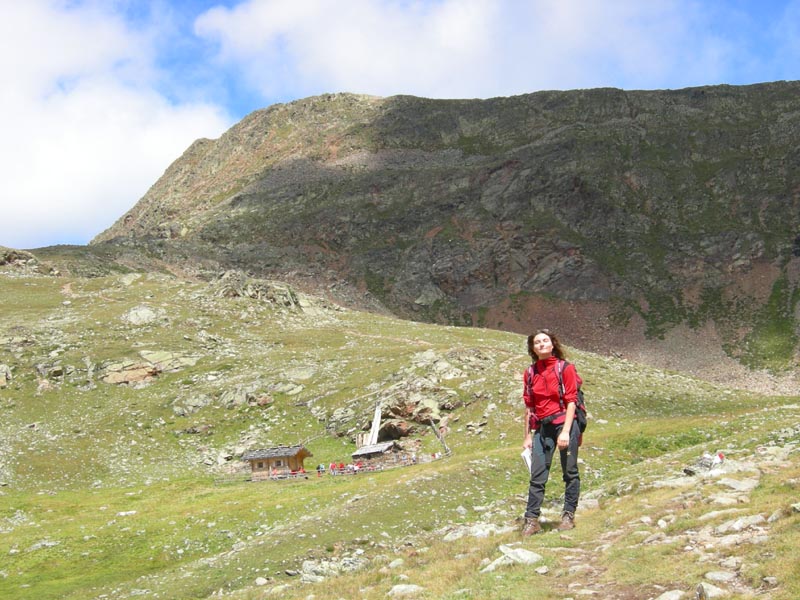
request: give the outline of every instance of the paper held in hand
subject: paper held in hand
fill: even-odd
[[[521,457],[526,466],[529,472],[531,469],[531,451],[530,449],[526,449],[521,452]]]

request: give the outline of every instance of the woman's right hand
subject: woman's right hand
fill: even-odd
[[[532,433],[528,432],[525,437],[523,441],[523,446],[522,444],[523,449],[530,449],[532,446]]]

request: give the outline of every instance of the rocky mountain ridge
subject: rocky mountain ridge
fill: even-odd
[[[135,207],[92,243],[96,248],[134,248],[170,265],[201,275],[231,268],[280,279],[348,303],[419,320],[486,326],[520,332],[542,325],[555,327],[577,346],[686,370],[732,372],[744,366],[788,373],[798,364],[800,253],[800,156],[794,141],[800,130],[800,82],[780,82],[743,87],[715,86],[668,91],[578,90],[482,100],[432,100],[403,96],[382,99],[348,94],[324,95],[254,112],[218,139],[193,143]],[[681,348],[670,348],[670,337],[686,341]]]

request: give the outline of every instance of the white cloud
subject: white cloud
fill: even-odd
[[[495,42],[492,38],[498,18],[496,3],[477,0],[448,0],[440,2],[384,2],[361,0],[342,2],[318,0],[290,3],[273,0],[251,0],[232,9],[218,8],[209,11],[196,20],[197,35],[219,42],[221,60],[228,64],[238,65],[251,84],[267,98],[288,91],[295,97],[323,91],[350,91],[380,94],[409,93],[439,97],[444,95],[469,96],[486,89],[486,83],[478,78],[491,67]]]
[[[86,243],[129,209],[198,135],[218,136],[230,123],[220,109],[210,105],[173,105],[156,91],[158,73],[150,34],[133,30],[119,17],[96,7],[101,5],[26,0],[19,3],[4,3],[0,11],[0,35],[12,50],[0,55],[0,70],[6,78],[0,96],[0,163],[3,167],[1,246],[32,247],[56,243]]]
[[[349,91],[384,95],[407,93],[439,98],[504,96],[540,90],[614,86],[629,89],[673,88],[720,83],[747,83],[766,79],[773,73],[790,79],[796,62],[770,52],[770,46],[783,46],[786,53],[797,39],[795,11],[798,1],[769,1],[758,5],[742,0],[711,2],[701,0],[618,0],[603,2],[584,0],[306,0],[297,3],[280,0],[244,0],[232,8],[216,7],[197,18],[195,33],[217,45],[219,63],[236,71],[268,101],[328,92]],[[770,39],[764,30],[791,31],[791,41]]]
[[[713,83],[722,77],[734,48],[730,42],[709,32],[710,17],[703,4],[687,0],[618,0],[609,3],[586,0],[442,0],[435,2],[404,2],[397,0],[309,0],[292,4],[280,0],[248,0],[232,8],[214,8],[196,20],[196,33],[219,44],[219,60],[238,69],[267,99],[289,90],[294,97],[330,91],[350,91],[386,95],[408,93],[433,97],[482,97],[517,94],[543,89],[566,89],[597,86],[660,87],[666,81],[683,81],[685,85]]]

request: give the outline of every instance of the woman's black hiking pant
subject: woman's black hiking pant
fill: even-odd
[[[563,512],[574,513],[577,507],[580,493],[580,478],[578,468],[578,454],[580,430],[577,422],[573,421],[570,433],[570,439],[568,448],[562,451],[558,451],[557,438],[562,429],[562,425],[547,424],[539,428],[534,434],[532,448],[531,474],[527,506],[525,516],[539,518],[552,460],[554,453],[559,452],[565,488],[565,494]]]

